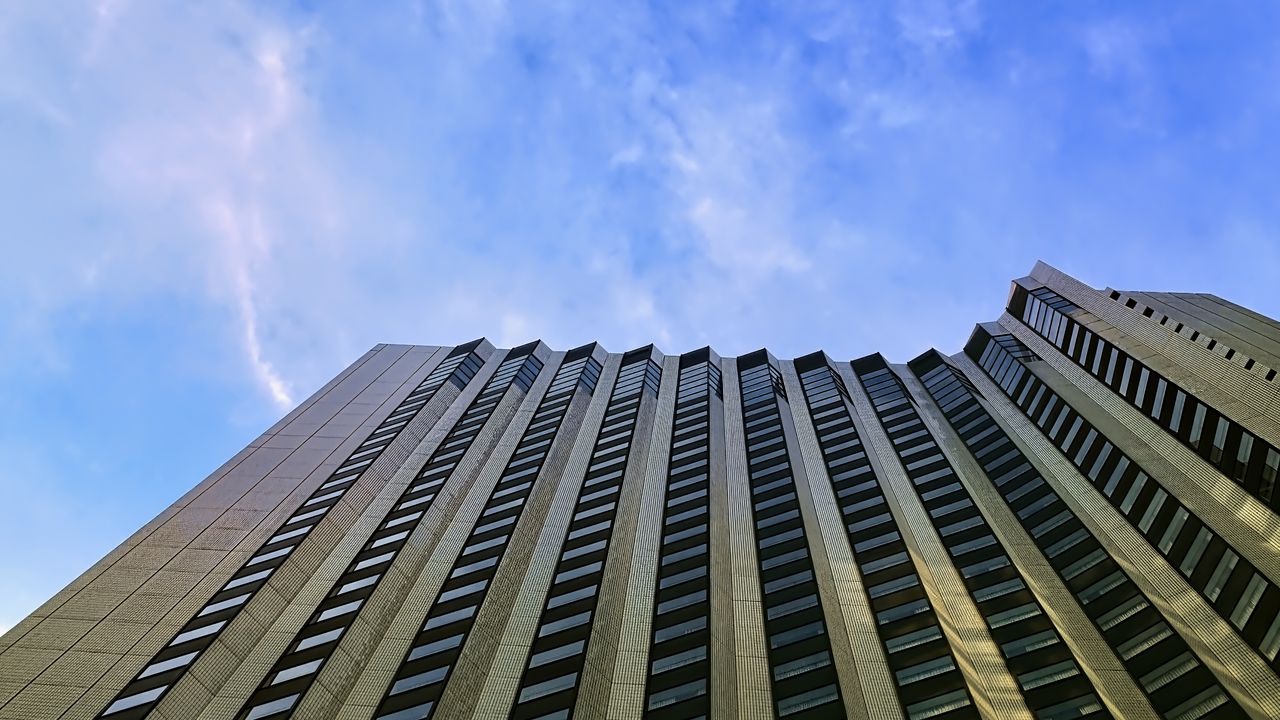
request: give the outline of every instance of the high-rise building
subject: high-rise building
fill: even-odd
[[[1040,263],[1013,285],[1005,315],[977,328],[962,352],[891,364],[878,354],[848,361],[817,353],[781,361],[764,350],[729,359],[707,349],[666,357],[652,346],[615,354],[593,344],[564,352],[536,343],[503,351],[482,340],[455,347],[377,346],[0,639],[0,718],[204,719],[635,718],[1280,718],[1280,492],[1280,324],[1213,296],[1096,290]]]

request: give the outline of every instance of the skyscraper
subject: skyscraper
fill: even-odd
[[[503,351],[481,340],[455,347],[377,346],[0,639],[0,718],[381,718],[1080,718],[1280,718],[1280,492],[1280,324],[1213,296],[1095,290],[1041,263],[1015,283],[1004,316],[977,327],[963,351],[950,356],[932,350],[902,365],[874,355],[848,361],[817,353],[782,361],[763,350],[728,359],[707,348],[669,357],[652,347],[611,354],[595,344],[558,352],[539,342]]]

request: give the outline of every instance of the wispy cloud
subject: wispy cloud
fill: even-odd
[[[176,494],[196,480],[193,456],[234,448],[376,341],[453,343],[483,334],[506,346],[541,337],[560,348],[599,338],[612,351],[654,342],[670,353],[710,343],[729,355],[768,345],[782,357],[823,347],[839,358],[879,350],[903,360],[933,344],[954,351],[973,323],[998,313],[1005,284],[1042,257],[1097,284],[1213,291],[1273,313],[1280,213],[1272,193],[1280,102],[1273,75],[1280,53],[1266,19],[1239,17],[1215,4],[1030,9],[977,2],[589,4],[415,1],[357,5],[89,2],[15,4],[0,16],[0,206],[7,263],[0,265],[0,430],[72,508],[67,517],[94,513],[104,490],[66,491],[82,476],[136,495],[82,551],[82,566],[143,520],[162,487]],[[102,467],[47,443],[62,436],[83,438]],[[26,532],[63,533],[73,521],[50,514]],[[111,406],[95,416],[133,418],[84,424],[89,399]]]

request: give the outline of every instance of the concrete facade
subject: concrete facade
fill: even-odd
[[[927,352],[903,365],[873,355],[846,362],[819,353],[782,361],[763,351],[726,359],[707,349],[667,357],[652,346],[614,354],[594,344],[562,352],[537,343],[503,351],[482,340],[457,347],[378,345],[0,639],[0,720],[187,718],[214,720],[495,718],[1280,718],[1280,389],[1280,323],[1210,295],[1092,289],[1048,265],[1014,281],[1005,315],[978,327],[962,352]]]

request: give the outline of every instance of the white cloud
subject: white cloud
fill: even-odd
[[[679,138],[669,156],[674,172],[673,189],[684,206],[685,219],[692,225],[705,261],[728,272],[731,285],[747,286],[776,273],[801,273],[811,265],[795,232],[799,225],[795,216],[796,175],[806,162],[803,149],[795,145],[779,126],[776,109],[769,101],[740,96],[741,88],[715,88],[704,95],[681,98],[673,107],[673,119],[679,129]]]
[[[1065,20],[985,23],[979,3],[912,0],[887,7],[841,3],[618,5],[446,1],[378,4],[148,3],[102,1],[12,3],[0,16],[0,205],[6,261],[0,268],[0,363],[72,375],[89,363],[68,339],[94,344],[96,331],[131,325],[206,361],[174,372],[175,383],[227,390],[233,421],[256,430],[375,342],[457,343],[482,334],[505,346],[541,337],[558,350],[597,339],[613,352],[652,342],[673,353],[710,343],[727,356],[768,344],[782,358],[823,347],[839,358],[880,349],[895,361],[934,344],[954,351],[973,323],[996,315],[1005,285],[1040,255],[1078,273],[1105,254],[1136,285],[1216,290],[1257,285],[1262,303],[1276,270],[1274,201],[1260,193],[1273,166],[1274,58],[1212,53],[1194,56],[1214,71],[1151,63],[1151,49],[1200,27],[1163,31],[1160,16],[1124,24],[1085,9]],[[1138,117],[1163,86],[1194,100],[1194,131],[1106,148],[1105,112]],[[171,397],[140,386],[135,435],[146,438]],[[14,441],[36,446],[86,431],[73,417]],[[199,325],[179,340],[154,318],[166,311]],[[79,519],[57,518],[27,534],[62,538]],[[122,449],[105,470],[123,478],[136,470]],[[1237,93],[1218,95],[1195,84],[1200,76],[1220,79]],[[1093,75],[1070,67],[1085,48]],[[119,363],[157,362],[142,349]],[[165,472],[176,493],[191,479]],[[73,461],[50,451],[70,478]]]
[[[896,18],[902,38],[925,53],[935,53],[954,48],[982,24],[977,0],[911,0],[896,5]]]
[[[1093,71],[1104,77],[1113,77],[1118,75],[1135,76],[1145,75],[1148,67],[1147,49],[1153,38],[1149,36],[1150,31],[1119,19],[1108,19],[1107,21],[1089,26],[1084,30],[1082,41]]]
[[[313,137],[296,67],[309,49],[309,28],[290,28],[232,2],[206,12],[162,14],[135,8],[101,7],[91,35],[85,71],[117,105],[115,114],[104,119],[97,171],[105,184],[141,218],[133,242],[168,244],[178,255],[195,259],[210,300],[224,304],[236,327],[228,334],[240,345],[243,361],[263,392],[281,410],[293,406],[292,384],[270,357],[280,350],[270,344],[271,321],[264,323],[264,302],[270,302],[275,288],[262,288],[259,278],[269,270],[278,244],[314,242],[332,213],[342,210],[321,205],[335,196],[326,187],[334,183],[319,157],[319,141]],[[299,223],[298,214],[313,206],[313,218]],[[160,27],[173,43],[157,43]],[[163,267],[158,275],[182,268]],[[154,222],[168,215],[171,224]],[[281,232],[294,235],[282,241]]]

